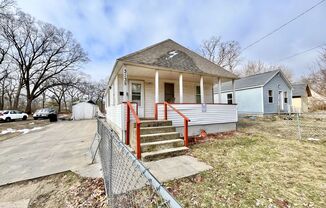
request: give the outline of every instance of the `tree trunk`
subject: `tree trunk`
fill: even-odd
[[[44,93],[46,92],[42,93],[42,97],[43,95],[42,100],[42,108],[45,108],[46,94]]]
[[[31,114],[32,110],[32,103],[33,99],[29,97],[27,97],[27,101],[25,111],[27,114]]]
[[[22,86],[20,82],[15,95],[13,108],[16,109],[18,109],[20,95]]]
[[[58,99],[58,113],[62,112],[61,111],[61,99]]]

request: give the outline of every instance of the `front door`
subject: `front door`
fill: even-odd
[[[129,91],[130,93],[130,98],[131,102],[134,102],[138,104],[138,116],[140,117],[144,117],[144,105],[145,107],[144,100],[144,82],[142,81],[130,81],[129,85],[130,87]]]
[[[165,96],[164,100],[170,103],[174,103],[175,102],[174,91],[174,84],[172,83],[165,83],[164,88],[164,96]]]
[[[284,103],[283,100],[284,102],[283,95],[282,91],[279,91],[278,99],[278,103],[280,111],[284,111]]]

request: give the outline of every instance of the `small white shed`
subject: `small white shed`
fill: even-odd
[[[98,106],[89,102],[80,102],[80,103],[73,105],[72,110],[72,119],[75,120],[93,119],[98,114],[99,110]]]

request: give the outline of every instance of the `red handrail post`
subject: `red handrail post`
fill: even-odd
[[[141,159],[141,152],[140,137],[140,123],[137,123],[136,126],[136,146],[137,144],[136,149],[137,159]]]
[[[188,120],[186,119],[184,119],[184,146],[188,147]]]
[[[167,120],[167,102],[164,102],[164,119]]]
[[[127,102],[126,106],[127,104],[127,115],[126,130],[126,145],[129,145],[130,143],[130,108]]]
[[[154,114],[155,112],[154,116],[155,120],[158,120],[158,103],[155,103],[155,108],[154,112],[155,110]]]

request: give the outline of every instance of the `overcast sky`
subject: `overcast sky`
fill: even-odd
[[[179,0],[116,0],[107,1],[101,0],[18,0],[18,7],[40,20],[48,22],[71,31],[89,55],[91,61],[83,70],[95,79],[106,78],[111,72],[115,59],[160,41],[170,38],[191,49],[198,50],[201,41],[214,35],[221,36],[223,40],[236,40],[244,47],[314,5],[321,0],[275,0],[271,1],[231,0],[226,1],[207,0],[203,1]],[[325,25],[326,15],[326,2],[325,2],[276,33],[242,53],[243,64],[248,60],[261,60],[270,64],[283,64],[293,70],[296,78],[309,72],[308,68],[316,59],[318,55],[318,49],[279,63],[278,60],[321,44],[326,43],[326,29]]]

